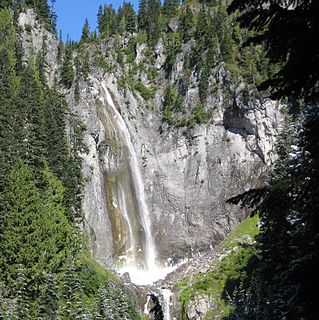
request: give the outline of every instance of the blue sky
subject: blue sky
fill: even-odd
[[[86,17],[88,18],[89,24],[92,32],[97,26],[97,15],[98,9],[100,4],[104,5],[104,3],[111,4],[116,9],[123,4],[123,0],[104,1],[102,0],[56,0],[54,10],[57,14],[58,18],[57,22],[57,26],[58,34],[62,29],[63,39],[65,40],[68,33],[72,40],[80,40],[82,28]],[[137,10],[138,8],[138,0],[131,0],[130,2],[134,5],[134,9]]]

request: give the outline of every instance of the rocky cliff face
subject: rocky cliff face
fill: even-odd
[[[91,239],[92,249],[97,260],[108,265],[130,250],[128,243],[130,228],[135,230],[135,251],[140,252],[146,235],[140,227],[142,223],[139,213],[138,193],[127,157],[127,144],[116,126],[116,115],[111,110],[108,98],[103,86],[107,89],[120,117],[124,120],[132,142],[144,183],[145,199],[148,207],[152,234],[155,240],[158,259],[163,262],[170,258],[177,261],[198,252],[210,250],[245,216],[245,212],[225,202],[228,198],[258,185],[262,180],[265,172],[275,159],[274,144],[281,125],[280,105],[264,97],[258,97],[250,93],[248,99],[243,93],[246,89],[242,82],[233,80],[221,62],[215,66],[209,79],[209,92],[204,109],[213,115],[208,122],[189,127],[178,128],[162,122],[163,97],[166,86],[170,83],[176,86],[185,75],[185,58],[196,44],[193,40],[182,46],[168,80],[164,69],[166,58],[164,43],[161,38],[151,53],[146,44],[138,43],[135,48],[135,60],[130,63],[126,55],[123,62],[117,62],[115,48],[126,49],[129,45],[129,38],[119,37],[104,40],[96,45],[84,45],[81,50],[88,55],[91,65],[87,81],[79,80],[79,98],[75,98],[75,86],[66,92],[71,111],[79,117],[85,126],[84,141],[89,151],[83,154],[83,172],[85,180],[83,206],[85,217],[85,228]],[[37,23],[32,11],[28,10],[20,15],[19,23],[22,28],[22,43],[26,54],[39,52],[46,43],[47,75],[50,85],[57,79],[59,67],[57,60],[58,52],[56,39],[41,26],[34,27]],[[199,88],[195,70],[191,70],[183,104],[186,115],[199,101]],[[128,200],[126,204],[133,217],[129,224],[120,213],[121,194],[125,194]],[[134,82],[142,82],[146,89],[153,91],[155,97],[147,98],[134,86]],[[130,85],[122,80],[135,68]],[[154,74],[150,80],[150,70]]]
[[[38,20],[36,15],[32,9],[25,9],[25,11],[20,13],[18,23],[21,29],[20,35],[24,56],[26,61],[31,54],[35,58],[39,53],[43,53],[48,64],[46,71],[47,81],[48,85],[52,86],[54,82],[57,78],[59,74],[58,53],[58,42],[55,36],[50,32],[44,28],[43,23]]]
[[[226,103],[226,95],[220,90],[208,96],[207,107],[213,111],[213,117],[210,123],[197,125],[191,129],[169,127],[162,122],[160,111],[162,107],[164,88],[167,84],[162,69],[165,58],[165,53],[160,41],[154,51],[155,66],[159,72],[156,81],[157,91],[153,100],[145,101],[137,91],[120,83],[126,68],[116,63],[112,56],[112,41],[106,41],[100,49],[107,52],[109,63],[114,63],[115,67],[112,72],[103,72],[97,69],[91,70],[88,82],[80,82],[81,102],[76,105],[70,100],[73,111],[78,113],[86,127],[85,141],[89,147],[89,153],[84,156],[84,172],[86,179],[84,205],[87,227],[91,235],[92,245],[96,258],[102,262],[107,263],[122,253],[128,234],[127,227],[120,215],[113,193],[110,189],[117,168],[122,165],[118,158],[125,145],[113,132],[110,109],[102,85],[109,91],[116,107],[126,124],[131,136],[143,176],[147,203],[150,210],[151,226],[157,248],[159,260],[164,261],[169,258],[177,260],[199,251],[207,251],[222,239],[245,216],[245,212],[225,202],[228,198],[258,185],[262,180],[265,172],[275,159],[274,145],[281,123],[280,107],[277,103],[266,98],[254,96],[245,101],[241,94],[237,94],[242,83],[235,84],[222,65],[218,65],[210,79],[210,86],[219,83],[228,87],[234,98]],[[186,108],[199,102],[198,88],[194,75],[183,102]],[[185,47],[185,51],[177,57],[171,82],[183,76],[183,55],[189,48]],[[136,63],[142,60],[146,46],[141,45],[137,47]],[[141,73],[138,77],[148,86],[147,76]],[[133,193],[131,205],[134,208],[134,198],[140,195]],[[125,48],[125,39],[120,40]],[[134,188],[130,192],[135,193]]]

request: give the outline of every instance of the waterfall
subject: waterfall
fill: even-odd
[[[139,285],[145,285],[150,284],[160,279],[164,279],[166,275],[178,267],[169,265],[163,267],[156,265],[156,250],[154,240],[152,236],[150,215],[146,200],[142,175],[138,161],[138,157],[133,143],[131,134],[128,127],[125,119],[117,109],[109,92],[104,82],[100,82],[105,95],[104,101],[107,105],[106,111],[110,121],[109,125],[115,134],[116,138],[121,140],[124,160],[128,167],[128,171],[121,174],[115,174],[113,178],[117,182],[112,184],[112,191],[113,207],[119,211],[127,226],[122,226],[128,234],[128,239],[127,243],[130,247],[125,248],[126,251],[124,257],[126,261],[124,266],[118,270],[120,274],[128,273],[132,282]],[[121,234],[118,241],[125,240]],[[126,177],[131,175],[131,180]]]
[[[146,315],[149,315],[149,311],[148,306],[150,301],[150,297],[148,294],[147,299],[147,300],[144,306],[144,311],[142,312]]]
[[[163,306],[164,316],[164,320],[171,320],[170,305],[171,307],[171,298],[172,294],[171,290],[167,289],[163,289],[161,290],[163,297]]]
[[[152,237],[151,229],[150,216],[146,201],[143,181],[141,171],[139,167],[136,151],[133,144],[130,132],[124,119],[115,106],[112,98],[104,83],[102,81],[101,85],[105,93],[107,102],[111,108],[114,119],[125,140],[126,146],[128,150],[128,154],[131,173],[139,210],[140,218],[145,238],[144,249],[143,247],[144,259],[144,269],[147,270],[155,269],[156,267],[155,261],[156,257],[156,253],[154,241]],[[126,211],[121,213],[128,223],[131,244],[134,244],[134,237],[131,223]],[[125,200],[122,193],[121,201],[122,203],[122,207],[125,208]]]

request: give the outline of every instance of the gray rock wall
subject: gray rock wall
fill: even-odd
[[[21,39],[25,60],[26,62],[30,55],[35,58],[39,52],[40,53],[45,52],[46,60],[48,64],[45,71],[46,71],[47,80],[49,85],[52,86],[59,73],[58,56],[58,42],[56,38],[52,33],[45,29],[41,22],[38,21],[36,15],[32,9],[25,9],[25,11],[20,13],[18,20],[18,23],[21,28]]]
[[[86,127],[84,139],[89,151],[83,154],[83,172],[85,180],[83,206],[85,217],[85,228],[91,239],[92,250],[96,259],[105,264],[112,263],[125,245],[127,231],[110,192],[110,172],[119,165],[117,161],[116,150],[123,147],[119,145],[116,136],[112,134],[110,115],[105,104],[105,93],[102,89],[100,83],[105,82],[117,108],[126,122],[136,150],[145,185],[146,200],[151,213],[152,231],[156,242],[159,259],[163,261],[169,257],[178,260],[199,251],[207,251],[220,241],[246,214],[237,207],[226,204],[225,200],[232,196],[254,187],[262,181],[265,172],[275,159],[274,144],[280,127],[281,119],[278,103],[267,99],[250,95],[248,100],[243,99],[239,91],[245,86],[241,83],[234,83],[222,63],[216,66],[210,79],[209,92],[205,109],[213,112],[213,120],[208,124],[197,125],[193,128],[168,128],[161,120],[161,113],[164,89],[168,82],[176,84],[183,76],[183,65],[185,57],[196,44],[193,40],[183,46],[176,60],[171,77],[167,81],[163,67],[166,57],[162,39],[154,49],[155,66],[149,66],[144,62],[144,68],[155,67],[158,72],[156,80],[157,90],[155,99],[147,102],[142,99],[139,93],[131,88],[118,85],[118,81],[130,67],[127,63],[124,67],[117,64],[114,58],[114,39],[107,39],[97,48],[86,46],[84,50],[92,57],[95,49],[105,53],[104,59],[114,66],[112,73],[91,68],[88,82],[79,81],[80,100],[76,103],[74,97],[74,88],[66,92],[71,111],[78,116]],[[19,24],[22,29],[22,43],[26,56],[40,52],[45,41],[47,49],[46,57],[48,62],[47,77],[51,86],[59,75],[57,39],[38,23],[32,10],[28,10],[19,16]],[[199,102],[197,75],[192,71],[184,102],[186,113]],[[144,59],[146,45],[141,44],[136,47],[136,61],[137,65]],[[150,84],[146,74],[141,68],[135,76],[136,80],[141,79],[146,86]],[[121,37],[118,41],[124,48],[128,41]],[[225,91],[231,92],[233,98],[230,103]]]
[[[225,201],[232,196],[254,187],[261,181],[267,168],[275,160],[274,144],[280,125],[281,117],[277,103],[263,98],[257,98],[248,105],[236,100],[232,106],[216,113],[213,124],[199,125],[185,133],[182,129],[174,129],[160,130],[162,123],[156,111],[140,108],[141,102],[128,89],[124,95],[119,89],[115,75],[92,75],[89,86],[83,83],[81,95],[82,102],[76,108],[87,128],[86,137],[90,152],[84,159],[84,171],[87,182],[84,203],[86,218],[94,235],[93,248],[98,260],[107,262],[112,251],[110,244],[111,239],[106,208],[105,190],[98,186],[103,185],[104,174],[107,170],[103,164],[111,160],[107,152],[102,155],[98,152],[93,136],[98,135],[100,144],[105,140],[105,132],[109,130],[98,115],[97,108],[102,107],[96,102],[105,99],[100,83],[105,82],[119,111],[123,116],[129,128],[138,156],[144,179],[148,205],[151,211],[152,229],[160,260],[165,260],[170,257],[177,260],[196,252],[208,250],[225,237],[228,232],[243,219],[245,213],[237,207],[228,205]]]

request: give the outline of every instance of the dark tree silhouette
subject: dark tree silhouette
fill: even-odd
[[[229,13],[238,11],[239,15],[238,19],[242,27],[244,27],[255,32],[255,36],[251,37],[247,42],[256,44],[265,43],[267,50],[267,54],[272,63],[279,63],[281,66],[280,71],[274,75],[271,79],[265,81],[259,87],[260,90],[271,89],[272,97],[276,99],[287,96],[291,97],[302,98],[307,102],[318,102],[319,96],[319,46],[316,45],[319,32],[319,1],[313,0],[233,0],[228,9]]]
[[[261,232],[257,240],[258,255],[249,262],[233,297],[235,310],[227,319],[306,319],[318,319],[319,315],[316,296],[313,291],[319,284],[318,266],[319,262],[318,248],[319,230],[319,184],[317,179],[319,172],[319,142],[318,138],[319,114],[318,102],[319,86],[318,76],[319,48],[315,45],[319,27],[319,2],[315,0],[233,0],[227,11],[231,12],[240,11],[239,20],[242,26],[256,32],[247,42],[256,44],[265,43],[270,62],[281,64],[278,73],[260,85],[259,89],[270,88],[273,98],[281,98],[285,97],[299,99],[303,107],[298,124],[288,126],[293,132],[292,139],[287,139],[288,130],[284,133],[279,145],[279,158],[266,186],[257,190],[253,190],[232,198],[229,202],[250,207],[256,206],[261,216]]]

